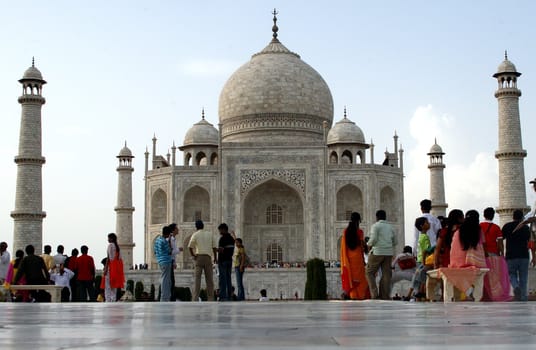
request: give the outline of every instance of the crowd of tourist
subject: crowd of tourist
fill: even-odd
[[[536,221],[533,211],[525,216],[521,210],[513,210],[512,220],[501,228],[493,222],[495,211],[491,206],[483,211],[484,220],[480,222],[480,216],[477,210],[468,210],[465,214],[459,209],[452,209],[446,218],[442,217],[437,218],[430,214],[432,202],[426,199],[420,202],[422,215],[415,219],[415,237],[413,247],[407,245],[401,254],[394,256],[396,237],[392,228],[386,221],[385,211],[379,210],[376,214],[377,221],[371,228],[368,238],[359,227],[360,217],[359,213],[352,213],[348,227],[342,232],[341,247],[341,280],[345,298],[361,300],[370,298],[375,299],[391,299],[391,286],[404,279],[411,282],[406,294],[395,298],[411,301],[435,300],[435,294],[444,295],[442,283],[436,279],[432,281],[428,271],[435,270],[445,276],[459,291],[459,299],[474,300],[473,292],[480,272],[486,272],[484,276],[482,301],[528,301],[528,274],[530,251],[533,258],[531,264],[536,266],[534,242],[535,238],[528,225]],[[536,180],[531,182],[536,189]],[[377,283],[378,279],[380,285],[378,290]]]
[[[25,251],[17,250],[15,254],[15,259],[11,260],[10,254],[7,249],[7,243],[0,242],[0,283],[8,293],[7,300],[28,302],[50,301],[51,295],[43,288],[48,285],[61,286],[61,302],[72,301],[82,302],[89,301],[103,301],[112,302],[117,300],[118,289],[123,288],[125,280],[122,260],[117,242],[117,236],[113,233],[109,233],[108,240],[107,257],[102,260],[103,272],[100,285],[96,285],[96,269],[93,257],[88,254],[89,248],[85,245],[80,246],[80,251],[76,248],[72,249],[70,256],[64,254],[64,245],[57,245],[56,254],[52,256],[52,248],[49,244],[44,246],[42,256],[35,255],[35,248],[32,244],[25,247]],[[14,285],[24,285],[41,286],[41,289],[31,290],[18,290]]]
[[[448,217],[436,217],[431,214],[432,202],[426,198],[420,204],[422,213],[415,221],[414,247],[405,246],[402,253],[395,255],[397,240],[394,228],[387,222],[387,214],[383,209],[376,212],[376,220],[367,236],[360,227],[361,215],[356,212],[351,213],[350,220],[341,237],[340,261],[326,262],[327,267],[340,267],[342,287],[345,298],[354,300],[373,299],[390,300],[392,285],[404,280],[411,282],[406,294],[397,298],[412,301],[435,299],[433,294],[445,287],[440,284],[434,290],[429,271],[434,270],[448,277],[459,291],[461,298],[472,300],[477,271],[485,271],[482,301],[528,301],[528,268],[536,265],[535,236],[529,225],[536,226],[536,206],[525,216],[521,210],[513,210],[512,220],[501,228],[493,222],[496,211],[491,207],[484,209],[482,222],[478,211],[454,209],[449,212]],[[62,301],[97,301],[116,302],[119,289],[124,288],[125,278],[122,258],[116,235],[111,232],[108,236],[107,256],[102,260],[103,272],[100,284],[95,286],[95,264],[86,245],[72,249],[70,256],[65,255],[63,245],[58,245],[54,256],[50,245],[45,245],[41,256],[37,256],[33,245],[26,246],[25,251],[17,250],[12,261],[6,242],[0,242],[0,283],[9,291],[12,284],[43,285],[54,284],[62,287]],[[200,300],[201,276],[205,275],[207,300],[245,300],[243,277],[246,266],[269,268],[300,267],[300,263],[271,263],[251,265],[242,240],[224,222],[218,226],[219,240],[209,231],[204,229],[204,223],[199,219],[195,224],[196,230],[187,245],[194,267],[193,301]],[[176,243],[176,236],[180,233],[177,224],[173,223],[162,228],[162,233],[155,241],[153,249],[160,271],[160,301],[176,301],[174,272],[178,255],[182,250]],[[12,290],[8,296],[16,301],[44,301],[51,296],[43,290],[32,291]],[[219,288],[215,289],[213,281],[213,268],[216,264]],[[234,271],[236,279],[236,294],[230,279]],[[140,264],[139,269],[147,269],[147,264]],[[530,182],[536,190],[536,179]]]

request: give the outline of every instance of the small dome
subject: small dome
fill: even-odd
[[[27,80],[38,80],[43,81],[43,78],[41,72],[33,65],[30,67],[25,71],[22,79]]]
[[[498,66],[497,73],[512,73],[517,72],[515,65],[510,61],[507,59],[506,59]]]
[[[131,151],[127,146],[125,142],[125,146],[120,150],[118,157],[127,157],[134,158]]]
[[[333,128],[329,131],[327,139],[327,144],[329,145],[339,143],[358,143],[365,144],[365,139],[363,131],[356,124],[350,120],[345,115],[343,119],[336,123]]]
[[[202,120],[192,126],[187,132],[184,139],[184,143],[182,147],[194,145],[213,145],[217,146],[219,142],[219,132],[212,124],[205,120],[203,115]]]
[[[514,64],[510,61],[509,62],[508,57],[506,51],[505,54],[504,61],[500,63],[500,64],[497,69],[497,73],[494,74],[493,77],[496,77],[503,74],[512,74],[516,76],[520,76],[522,74],[518,72]]]
[[[429,154],[444,154],[444,153],[441,147],[435,141],[435,143],[430,149]]]

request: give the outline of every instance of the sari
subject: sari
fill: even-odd
[[[346,229],[344,229],[341,241],[341,276],[342,288],[344,292],[350,299],[357,300],[362,300],[370,298],[370,292],[366,278],[364,254],[363,246],[361,245],[352,250],[347,248],[345,236],[346,234]],[[364,242],[364,236],[363,231],[359,229],[357,233],[359,236],[361,242]]]
[[[499,255],[499,246],[497,243],[498,240],[502,240],[502,232],[498,226],[490,222],[485,222],[480,224],[486,240],[484,247],[487,253],[486,260],[486,265],[490,270],[484,277],[484,287],[483,300],[488,301],[507,301],[511,300],[510,291],[510,285],[508,267],[504,256]]]
[[[124,273],[123,262],[118,252],[116,252],[113,259],[109,260],[108,264],[109,272],[110,288],[123,288],[125,283],[125,277]]]
[[[470,267],[485,268],[487,267],[485,257],[485,255],[481,238],[476,248],[470,248],[466,251],[464,251],[459,236],[459,229],[455,231],[452,240],[450,254],[450,259],[449,268],[459,268]]]
[[[10,262],[6,276],[4,284],[4,289],[10,290],[10,287],[16,275],[18,268],[15,267],[16,258]],[[30,291],[22,290],[24,291],[18,291],[14,293],[16,299],[24,302],[29,301],[30,297]],[[18,282],[19,285],[26,285],[26,279],[23,275]]]
[[[492,254],[485,258],[487,266],[490,270],[484,277],[484,300],[489,301],[507,301],[511,300],[510,291],[510,284],[507,264],[505,258],[502,256]]]

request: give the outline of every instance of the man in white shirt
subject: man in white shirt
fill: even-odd
[[[64,264],[65,261],[67,257],[64,253],[64,249],[63,245],[58,245],[57,250],[57,254],[52,258],[54,258],[54,262],[56,266],[59,266],[60,264]]]
[[[10,262],[11,261],[10,254],[7,250],[8,246],[6,242],[1,242],[0,245],[0,285],[4,283],[8,270]]]
[[[63,264],[60,264],[56,271],[52,272],[50,275],[50,280],[55,282],[55,285],[64,287],[61,293],[61,301],[63,302],[70,301],[72,296],[70,284],[70,280],[74,277],[74,272],[67,268],[64,268]]]
[[[217,264],[217,245],[213,235],[210,231],[204,229],[204,223],[200,220],[196,220],[195,225],[197,231],[192,236],[188,245],[189,250],[193,260],[194,260],[195,271],[194,276],[194,284],[193,301],[198,301],[199,297],[200,289],[201,276],[204,270],[207,291],[208,301],[214,301],[213,267],[212,263]]]
[[[422,214],[421,216],[426,218],[430,225],[430,227],[427,232],[432,248],[436,245],[437,238],[438,232],[442,229],[441,223],[438,218],[430,214],[432,208],[432,204],[431,200],[425,199],[420,202],[420,205]],[[415,228],[414,235],[414,240],[413,251],[416,257],[418,255],[418,239],[420,232]]]
[[[183,250],[181,247],[177,247],[176,241],[176,237],[179,233],[179,229],[176,223],[173,223],[168,226],[171,233],[170,232],[169,240],[172,251],[171,256],[172,254],[172,261],[171,284],[172,289],[171,294],[170,301],[176,301],[175,288],[175,276],[174,271],[176,268],[177,255]]]

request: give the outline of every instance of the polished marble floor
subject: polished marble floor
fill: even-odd
[[[533,349],[536,345],[536,303],[454,303],[448,304],[368,301],[358,302],[335,301],[331,302],[270,302],[217,303],[154,303],[32,304],[0,303],[0,349],[111,349],[115,348],[134,349],[190,348],[203,349],[233,348],[254,349],[334,349],[340,347],[376,349]]]

